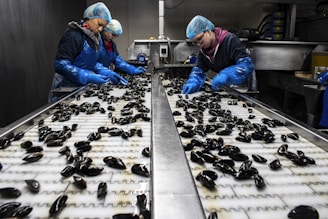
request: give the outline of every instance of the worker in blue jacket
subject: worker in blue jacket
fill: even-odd
[[[58,49],[54,63],[55,73],[51,90],[49,97],[49,102],[57,101],[58,97],[54,94],[53,90],[60,87],[80,87],[90,83],[97,84],[101,84],[109,82],[116,84],[121,83],[126,85],[127,81],[117,73],[111,71],[98,61],[102,45],[100,33],[105,26],[111,21],[111,13],[103,2],[99,2],[89,6],[83,13],[83,21],[77,22],[73,21],[69,23],[67,28],[59,43]]]
[[[112,18],[111,22],[109,22],[107,26],[103,28],[103,30],[101,34],[102,35],[103,45],[104,45],[100,56],[98,61],[104,65],[104,66],[108,67],[112,64],[114,65],[115,69],[125,72],[131,75],[140,74],[146,72],[145,68],[140,66],[136,67],[132,65],[127,63],[120,55],[117,49],[117,46],[113,40],[116,36],[117,37],[123,33],[122,26],[118,20]]]
[[[212,79],[211,86],[212,90],[215,91],[225,85],[236,85],[243,84],[252,73],[254,69],[253,63],[244,46],[237,36],[227,31],[215,26],[212,22],[203,16],[196,15],[189,23],[186,29],[186,37],[192,40],[193,44],[198,46],[200,50],[198,55],[196,64],[192,69],[188,79],[182,88],[182,93],[187,94],[193,93],[199,91],[202,87],[206,79],[206,72],[209,70],[219,73]]]
[[[323,106],[320,123],[319,124],[324,127],[328,128],[328,90],[327,86],[326,87],[323,97]],[[324,71],[326,72],[323,72],[318,75],[318,79],[322,85],[328,85],[327,84],[328,80],[328,71]]]

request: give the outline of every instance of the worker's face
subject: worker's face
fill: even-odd
[[[197,35],[192,39],[192,43],[203,49],[209,48],[211,44],[209,36],[209,32],[207,31],[205,31]]]
[[[99,18],[93,18],[95,19],[91,19],[85,22],[89,25],[89,27],[90,31],[94,33],[96,35],[98,35],[107,24],[107,21],[105,19]]]
[[[111,41],[115,38],[113,37],[117,37],[118,36],[110,32],[104,31],[102,35],[103,39],[107,41]]]

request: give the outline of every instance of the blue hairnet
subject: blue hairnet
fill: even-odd
[[[83,18],[84,19],[91,20],[89,19],[100,18],[105,19],[108,23],[110,22],[112,18],[111,19],[111,14],[109,10],[104,3],[100,2],[99,2],[92,5],[91,5],[84,11]]]
[[[195,37],[197,35],[205,31],[209,30],[213,30],[215,27],[213,23],[205,17],[198,15],[194,17],[189,23],[186,30],[186,34],[187,38],[191,39]]]
[[[112,19],[110,23],[108,23],[106,27],[103,30],[107,32],[110,32],[117,35],[121,35],[123,31],[122,28],[122,27],[119,21],[115,19]]]

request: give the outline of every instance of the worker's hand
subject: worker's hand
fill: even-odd
[[[318,75],[318,79],[321,84],[325,84],[328,80],[328,71],[325,71],[323,72]]]
[[[132,75],[144,73],[146,72],[146,69],[144,67],[140,66],[136,68],[135,68],[131,74]]]
[[[88,83],[101,84],[108,82],[109,82],[109,78],[103,75],[91,73],[87,75],[87,81]]]
[[[221,72],[212,79],[211,87],[213,91],[215,91],[219,88],[223,87],[226,83],[227,85],[228,79],[228,75],[223,73],[224,72]]]
[[[117,73],[113,71],[109,71],[111,72],[108,75],[108,76],[110,80],[113,84],[117,84],[122,83],[120,84],[127,85],[128,83],[128,81]]]
[[[190,94],[196,92],[198,89],[198,84],[196,82],[190,81],[191,82],[187,82],[184,86],[183,84],[182,91],[182,93],[185,94]]]

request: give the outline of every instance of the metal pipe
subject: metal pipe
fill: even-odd
[[[164,39],[164,0],[159,0],[159,37],[157,38],[161,39]]]

